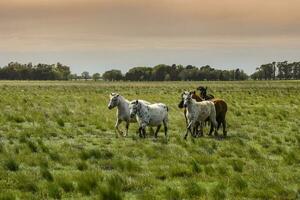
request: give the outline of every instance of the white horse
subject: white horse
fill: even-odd
[[[131,117],[130,115],[129,106],[129,101],[122,96],[116,93],[111,93],[110,96],[110,100],[108,106],[109,109],[114,109],[112,108],[117,107],[117,118],[115,126],[117,133],[119,133],[115,136],[118,136],[118,134],[122,135],[125,137],[128,133],[129,125],[131,123],[137,122],[136,118],[135,116]],[[119,129],[119,125],[120,125],[123,120],[126,124],[126,130],[125,134]],[[148,102],[144,101],[145,104],[151,104]]]
[[[182,96],[184,101],[183,104],[186,109],[187,107],[187,111],[186,116],[188,120],[188,123],[186,133],[184,137],[186,140],[189,131],[192,135],[196,134],[193,132],[195,132],[197,124],[200,124],[201,132],[203,132],[203,125],[207,118],[209,117],[210,120],[215,130],[215,136],[217,136],[218,135],[217,130],[217,126],[218,124],[216,120],[216,112],[214,103],[211,101],[207,101],[197,102],[193,99],[192,98],[192,93],[190,92],[185,91]]]
[[[130,113],[131,117],[137,116],[137,120],[139,124],[139,131],[140,137],[145,137],[146,132],[145,129],[148,126],[152,127],[156,126],[157,128],[156,132],[155,133],[155,138],[157,138],[157,135],[160,129],[162,123],[164,126],[165,136],[167,139],[168,123],[168,108],[165,104],[161,103],[157,103],[148,105],[146,104],[141,100],[133,100],[135,101],[131,101],[129,106],[130,108]]]

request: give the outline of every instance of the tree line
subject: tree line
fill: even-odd
[[[24,64],[16,62],[12,62],[0,69],[0,80],[74,80],[83,79],[85,80],[92,79],[96,81],[100,79],[108,81],[121,81],[119,80],[128,81],[205,81],[203,80],[215,81],[219,80],[224,81],[245,80],[249,79],[258,80],[281,80],[300,79],[300,62],[295,62],[289,63],[286,61],[281,62],[275,62],[264,64],[257,68],[255,72],[249,76],[241,69],[224,70],[216,69],[208,65],[200,67],[189,65],[185,66],[176,64],[170,65],[161,64],[153,67],[134,67],[124,74],[119,70],[114,69],[104,72],[101,77],[100,73],[95,73],[91,75],[86,71],[82,72],[80,75],[72,74],[69,67],[60,63],[52,64],[41,64],[33,65],[32,63]]]
[[[221,70],[213,68],[208,65],[199,68],[195,66],[189,65],[185,66],[179,65],[174,64],[170,66],[170,65],[161,64],[153,67],[135,67],[131,68],[128,72],[123,75],[120,70],[110,70],[105,72],[102,76],[104,80],[111,81],[117,81],[121,80],[132,81],[192,81],[215,80],[220,80],[224,81],[235,80],[244,80],[248,79],[248,75],[242,70],[238,68],[234,70]]]
[[[275,80],[277,79],[282,80],[300,79],[300,62],[295,62],[289,63],[286,61],[282,61],[284,62],[274,62],[266,64],[261,65],[260,67],[256,69],[256,72],[251,75],[251,79],[256,80]]]
[[[60,63],[54,64],[48,65],[50,64],[40,64],[34,65],[31,63],[26,64],[22,64],[17,62],[12,62],[5,66],[1,68],[0,69],[0,79],[3,80],[69,80],[70,78],[71,70],[70,72],[70,67],[63,65]]]

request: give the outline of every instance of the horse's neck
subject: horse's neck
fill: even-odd
[[[148,109],[148,106],[140,102],[140,109],[138,109],[137,113],[139,117],[142,117],[144,112],[145,113],[146,113]]]
[[[120,96],[119,99],[118,110],[122,111],[123,110],[127,109],[129,106],[129,101],[124,98],[125,97]]]
[[[189,112],[193,111],[196,106],[196,101],[193,99],[188,103],[187,108],[189,111]]]
[[[195,95],[192,96],[192,98],[196,100],[198,102],[202,101],[202,98],[199,96],[195,94]]]

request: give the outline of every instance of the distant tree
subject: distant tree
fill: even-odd
[[[287,61],[283,61],[285,62],[279,62],[277,63],[278,75],[277,76],[280,80],[284,78],[285,76],[284,69],[287,64]]]
[[[294,62],[293,65],[293,79],[300,79],[300,62]]]
[[[273,72],[272,79],[275,80],[276,78],[276,62],[272,62]]]
[[[113,81],[118,81],[123,79],[123,76],[120,70],[108,70],[110,71],[106,71],[102,76],[104,80]]]
[[[100,74],[98,73],[94,73],[92,76],[93,80],[96,81],[100,79]]]
[[[133,67],[135,68],[131,68],[125,75],[125,80],[136,81],[150,81],[152,77],[152,68],[148,67]]]
[[[68,80],[71,73],[70,68],[70,67],[60,64],[62,63],[57,63],[56,66],[56,70],[57,70],[59,74],[61,74],[63,80]]]
[[[156,81],[164,81],[166,74],[167,74],[171,71],[172,67],[164,64],[159,64],[161,65],[158,65],[153,68],[152,75],[152,79]]]
[[[84,72],[83,71],[81,75],[82,77],[82,78],[86,80],[90,78],[89,72],[85,71]]]
[[[166,74],[164,80],[165,81],[170,81],[171,79],[170,74]]]
[[[72,80],[77,80],[78,79],[78,75],[76,73],[74,74],[70,74],[69,78]]]
[[[288,63],[284,66],[283,70],[285,79],[288,80],[292,79],[293,75],[293,63]]]

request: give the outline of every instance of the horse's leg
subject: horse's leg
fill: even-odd
[[[128,120],[126,123],[126,131],[124,135],[125,138],[128,134],[128,131],[130,122]]]
[[[211,123],[213,124],[215,131],[214,129],[214,134],[217,138],[218,134],[217,130],[218,124],[218,122],[214,119],[216,118],[212,119],[212,122]]]
[[[156,139],[158,134],[158,133],[161,127],[161,123],[159,126],[158,124],[156,131],[154,135]]]
[[[168,125],[167,120],[163,120],[164,127],[165,137],[168,138],[168,133],[167,135],[168,129]]]
[[[185,108],[184,111],[184,115],[186,123],[186,127],[188,124],[188,120],[186,114],[187,110]]]
[[[144,128],[140,127],[139,128],[139,137],[142,138],[142,129]]]
[[[211,136],[213,131],[213,124],[211,123],[210,127],[209,136]]]
[[[218,131],[222,123],[222,119],[218,118],[217,120],[218,124],[217,129]]]
[[[192,135],[193,137],[197,137],[198,132],[197,134],[197,128],[196,130],[197,126],[196,124],[192,129]]]
[[[143,133],[143,138],[146,138],[146,128],[145,127],[142,129]]]
[[[218,122],[216,120],[216,114],[215,113],[211,113],[210,118],[211,123],[213,126],[215,130],[214,131],[214,135],[217,136],[218,136],[217,128],[218,126]]]
[[[196,123],[195,123],[192,130],[193,133],[192,134],[193,137],[197,137],[198,135],[198,125],[200,124]]]
[[[190,128],[192,123],[192,121],[190,122],[189,123],[186,129],[186,133],[184,137],[184,139],[187,139],[188,134],[189,130],[191,132]]]
[[[223,130],[223,136],[226,137],[227,136],[226,125],[226,121],[225,116],[222,122]]]
[[[203,121],[201,122],[200,123],[200,132],[203,137],[203,131],[204,123],[206,122]]]
[[[117,132],[116,136],[117,138],[119,133],[121,136],[122,132],[122,131],[119,130],[119,125],[121,124],[122,120],[118,119],[117,120],[115,126],[115,128]]]
[[[201,122],[199,123],[200,131],[199,129],[200,135],[201,136],[203,136],[204,135],[203,130],[203,122]]]
[[[193,130],[193,135],[192,133],[193,137],[197,137],[198,135],[198,125],[199,124],[195,123],[192,130]]]

